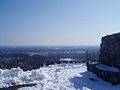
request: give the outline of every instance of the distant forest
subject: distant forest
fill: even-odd
[[[28,70],[38,68],[44,66],[42,65],[47,65],[57,63],[63,63],[72,62],[70,63],[75,62],[73,63],[80,62],[85,62],[89,60],[90,61],[97,61],[99,56],[99,47],[94,47],[95,46],[91,47],[0,47],[0,68],[8,68],[19,67],[23,69],[24,70]],[[64,61],[64,58],[69,58],[73,60],[70,61]],[[63,58],[63,60],[60,59]]]

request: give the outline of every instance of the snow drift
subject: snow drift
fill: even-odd
[[[50,65],[46,67],[42,67],[38,69],[29,71],[23,71],[23,70],[19,68],[5,69],[0,69],[0,88],[7,87],[15,85],[21,85],[31,83],[36,83],[36,85],[32,87],[27,87],[19,88],[19,90],[120,90],[120,85],[118,85],[114,86],[109,83],[105,82],[98,77],[94,74],[90,72],[87,71],[86,63],[85,65],[84,63],[70,64],[71,63],[65,64],[64,63],[62,64]]]

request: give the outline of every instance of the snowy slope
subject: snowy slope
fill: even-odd
[[[109,83],[107,83],[103,81],[95,75],[94,74],[87,71],[86,67],[87,66],[83,63],[79,64],[60,64],[52,65],[45,67],[40,68],[35,70],[27,71],[25,72],[23,71],[19,68],[15,68],[8,70],[9,69],[1,70],[0,68],[0,88],[4,87],[8,87],[13,85],[13,83],[19,85],[25,84],[28,83],[36,83],[38,84],[32,87],[25,87],[18,89],[21,90],[120,90],[120,85],[113,86]]]

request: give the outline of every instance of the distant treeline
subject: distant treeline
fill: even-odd
[[[64,48],[60,49],[56,48],[57,49],[49,48],[44,48],[46,47],[38,48],[40,47],[36,48],[33,48],[25,47],[21,49],[21,47],[19,48],[13,48],[9,47],[5,48],[4,47],[0,47],[0,68],[8,68],[19,67],[23,69],[24,70],[28,70],[38,68],[44,66],[42,65],[47,65],[57,63],[61,63],[65,62],[63,63],[70,62],[79,62],[83,61],[81,62],[92,61],[96,61],[100,58],[97,57],[99,57],[99,53],[97,51],[98,49],[97,48],[93,49],[93,47],[89,49],[90,48],[83,49],[85,48],[81,48],[81,49],[70,47],[72,48]],[[62,58],[70,58],[74,61],[63,61],[59,60]],[[89,50],[86,50],[87,49]]]
[[[0,52],[0,68],[7,68],[20,67],[24,70],[26,70],[38,68],[44,65],[44,64],[48,64],[59,63],[59,58],[53,56],[49,56],[35,55],[30,56],[29,54],[24,54],[26,53],[22,54],[24,53],[15,53],[11,54],[13,53],[6,54],[8,53],[4,54],[6,53],[2,54],[4,53],[1,54]]]

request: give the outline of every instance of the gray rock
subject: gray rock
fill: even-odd
[[[94,64],[92,63],[87,63],[87,67],[88,71],[92,72],[98,76],[105,81],[112,83],[113,85],[120,84],[120,72],[116,72],[108,71],[103,70],[95,66],[99,65],[99,63]]]
[[[120,33],[115,33],[117,34],[108,35],[104,37],[102,37],[101,49],[100,50],[99,62],[106,65],[111,66],[112,66],[116,67],[120,69]]]
[[[120,67],[120,33],[115,33],[117,34],[108,35],[104,37],[102,37],[102,38],[101,42],[102,40],[100,51],[99,59],[99,63],[92,63],[94,62],[90,63],[91,62],[87,63],[87,67],[88,71],[92,72],[98,76],[105,81],[112,83],[113,85],[118,84],[120,84],[120,71],[119,73]],[[114,71],[110,69],[110,70],[103,69],[106,67],[103,68],[102,66],[103,66],[106,65],[107,68],[107,66],[114,67],[118,68],[118,72],[115,72],[115,68]],[[102,63],[103,65],[101,65]],[[98,67],[99,66],[101,67]]]

